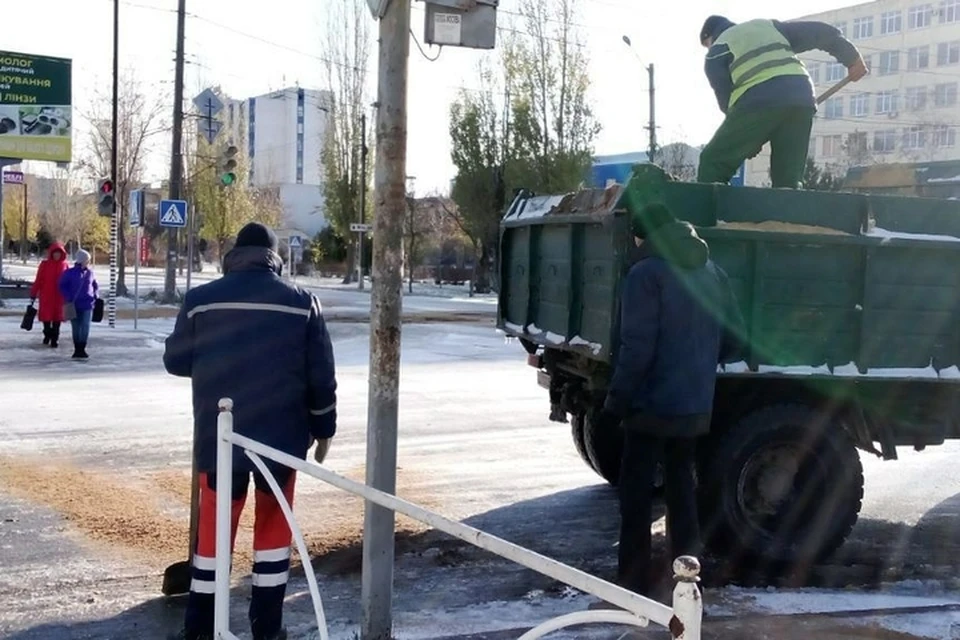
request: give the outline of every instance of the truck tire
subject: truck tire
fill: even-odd
[[[600,429],[588,413],[583,421],[583,432],[584,448],[590,467],[612,486],[617,486],[619,480],[623,442],[623,437],[621,429]]]
[[[857,520],[863,496],[863,469],[857,450],[843,428],[822,411],[804,405],[784,404],[765,407],[744,416],[727,432],[709,441],[711,450],[701,469],[700,497],[704,539],[722,557],[740,558],[769,566],[781,566],[816,562],[833,553],[846,539]]]
[[[589,467],[595,471],[585,448],[584,435],[584,418],[583,414],[576,414],[571,416],[571,434],[574,445],[577,452],[581,458]]]

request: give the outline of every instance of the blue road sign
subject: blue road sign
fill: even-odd
[[[137,227],[143,225],[143,213],[145,198],[145,192],[142,190],[133,190],[130,192],[129,213],[129,223],[131,227]]]
[[[163,227],[182,228],[186,226],[187,220],[187,202],[183,200],[161,200],[159,206],[158,211],[159,225]]]
[[[289,246],[294,249],[302,248],[302,241],[300,236],[292,235],[289,239]]]

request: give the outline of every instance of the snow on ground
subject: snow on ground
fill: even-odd
[[[173,319],[143,319],[138,332],[123,318],[115,329],[94,325],[88,362],[70,361],[68,351],[42,348],[38,332],[21,332],[16,318],[0,318],[0,600],[0,637],[22,640],[69,638],[160,638],[179,624],[183,606],[159,601],[159,576],[166,564],[184,557],[189,494],[190,382],[165,375],[161,366],[162,340],[172,327]],[[403,326],[398,495],[604,578],[613,577],[617,528],[616,495],[584,467],[571,446],[568,427],[547,422],[547,401],[518,345],[508,343],[489,326],[441,323]],[[957,446],[953,443],[921,453],[903,452],[903,461],[884,463],[865,456],[867,485],[864,514],[848,547],[855,554],[949,571],[928,582],[899,583],[874,593],[827,590],[705,589],[709,614],[721,625],[726,614],[764,619],[767,615],[960,603],[955,579],[957,551]],[[419,639],[473,632],[487,638],[518,637],[510,631],[589,606],[595,599],[558,588],[554,582],[399,518],[395,584],[396,638]],[[308,478],[299,481],[295,505],[311,548],[334,638],[352,638],[359,620],[359,540],[362,504]],[[364,472],[368,328],[364,323],[331,323],[340,384],[340,428],[327,464],[338,473],[361,479]],[[909,630],[913,637],[948,638],[956,613],[865,616],[837,623]],[[314,637],[311,607],[302,575],[296,573],[289,590],[286,619],[294,638]],[[233,626],[243,636],[249,584],[249,533],[240,533],[233,603]],[[618,638],[624,631],[602,628],[556,636],[566,638]]]

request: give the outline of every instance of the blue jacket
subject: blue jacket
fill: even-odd
[[[215,472],[218,400],[225,397],[234,399],[234,431],[291,455],[304,458],[313,439],[331,438],[336,432],[336,382],[333,349],[318,299],[307,291],[291,285],[279,278],[282,262],[277,254],[265,248],[241,247],[226,254],[223,278],[188,291],[172,334],[166,340],[164,364],[170,374],[192,378],[197,460],[200,471]],[[235,448],[233,469],[240,471],[253,469],[248,458]]]
[[[789,42],[793,51],[797,54],[812,50],[821,50],[827,52],[848,68],[860,58],[858,50],[838,29],[826,23],[814,21],[783,22],[772,20],[773,24]],[[736,103],[734,111],[738,112],[783,107],[808,107],[812,110],[816,109],[814,87],[808,76],[780,76],[757,85],[746,92]],[[722,112],[727,113],[733,84],[729,67],[733,57],[726,45],[713,45],[706,54],[705,73],[713,89]],[[735,23],[729,22],[719,25],[712,35],[714,39]]]
[[[742,319],[725,273],[709,259],[709,248],[688,223],[672,222],[658,229],[641,246],[639,260],[630,270],[622,286],[619,337],[614,370],[604,408],[623,420],[626,427],[649,431],[655,436],[692,437],[708,432],[718,363],[735,358]]]
[[[78,313],[93,310],[99,291],[99,286],[90,268],[82,266],[78,263],[63,273],[58,283],[60,292],[65,303],[73,302]]]

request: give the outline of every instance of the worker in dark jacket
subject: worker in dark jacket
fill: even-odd
[[[718,363],[736,360],[743,322],[725,272],[709,259],[709,249],[691,225],[676,220],[664,205],[650,205],[634,220],[633,227],[639,248],[637,260],[624,280],[621,298],[620,338],[612,378],[601,416],[602,428],[622,428],[625,436],[619,484],[621,519],[618,580],[626,588],[653,598],[659,580],[650,569],[652,501],[656,466],[662,455],[672,557],[699,554],[700,542],[694,475],[696,439],[709,431]]]
[[[336,429],[336,381],[332,346],[317,297],[281,279],[282,263],[273,231],[253,222],[239,231],[235,247],[224,257],[224,277],[188,292],[172,333],[167,339],[163,363],[170,374],[192,378],[197,463],[200,476],[199,523],[184,632],[177,637],[192,640],[212,638],[215,555],[216,434],[219,399],[229,397],[234,401],[234,428],[238,433],[298,458],[304,458],[312,442],[316,441],[315,460],[322,463]],[[290,561],[291,533],[279,505],[260,473],[254,473],[256,508],[250,617],[254,640],[280,640],[287,637],[282,625],[282,608]],[[233,463],[233,536],[244,504],[253,467],[247,456],[234,454]],[[288,467],[268,462],[288,502],[293,500],[295,474]]]
[[[797,188],[801,182],[808,152],[810,133],[816,108],[814,88],[806,69],[796,54],[816,49],[829,53],[847,68],[850,81],[858,81],[868,73],[865,64],[857,48],[830,24],[812,21],[788,22],[760,19],[737,24],[721,16],[710,16],[700,32],[700,43],[707,48],[705,71],[726,119],[701,153],[698,174],[698,182],[727,183],[745,159],[755,157],[766,143],[771,143],[771,180],[773,188]]]

